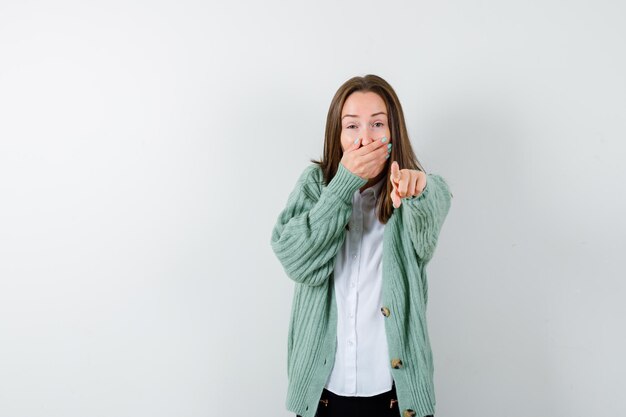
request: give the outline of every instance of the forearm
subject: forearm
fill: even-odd
[[[325,281],[332,271],[336,254],[345,237],[345,227],[352,212],[352,197],[355,191],[368,181],[352,173],[340,164],[337,173],[326,187],[306,187],[307,178],[301,178],[289,197],[285,209],[281,212],[273,229],[271,243],[273,250],[290,278],[297,282],[308,285],[319,285]]]
[[[407,230],[414,248],[418,257],[425,261],[430,260],[435,250],[440,232],[451,205],[452,194],[444,178],[436,174],[427,174],[427,184],[423,191],[417,196],[411,198],[403,199],[401,207],[404,226]]]

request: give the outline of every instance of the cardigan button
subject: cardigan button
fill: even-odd
[[[410,409],[406,409],[405,411],[404,409],[403,416],[406,417],[413,417],[417,414],[416,413],[414,410]]]
[[[403,365],[402,361],[400,359],[396,358],[395,358],[391,360],[391,365],[394,369],[398,369],[402,367]]]
[[[383,316],[388,317],[389,317],[390,313],[390,311],[387,307],[383,307],[382,306],[381,311],[383,315]]]

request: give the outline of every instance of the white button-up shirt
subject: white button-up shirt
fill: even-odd
[[[385,318],[381,312],[382,282],[382,248],[384,226],[376,216],[376,194],[384,184],[385,177],[377,183],[361,192],[357,189],[352,200],[353,209],[345,240],[336,257],[334,273],[334,285],[337,307],[337,348],[334,365],[326,385],[327,389],[336,394],[346,396],[372,396],[391,390],[393,380],[390,369],[390,363],[384,323]]]

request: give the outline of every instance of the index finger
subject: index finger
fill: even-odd
[[[373,141],[367,145],[364,146],[358,149],[359,155],[364,155],[374,151],[379,148],[383,146],[386,146],[388,141],[383,142],[383,141],[386,137],[384,136],[379,139]]]
[[[393,161],[391,165],[391,178],[393,182],[398,183],[400,180],[400,174],[399,165],[397,161]]]

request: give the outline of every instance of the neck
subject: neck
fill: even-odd
[[[375,177],[374,178],[370,178],[366,184],[362,187],[360,189],[361,194],[363,191],[377,183],[380,179],[381,180],[386,174],[384,170]]]

